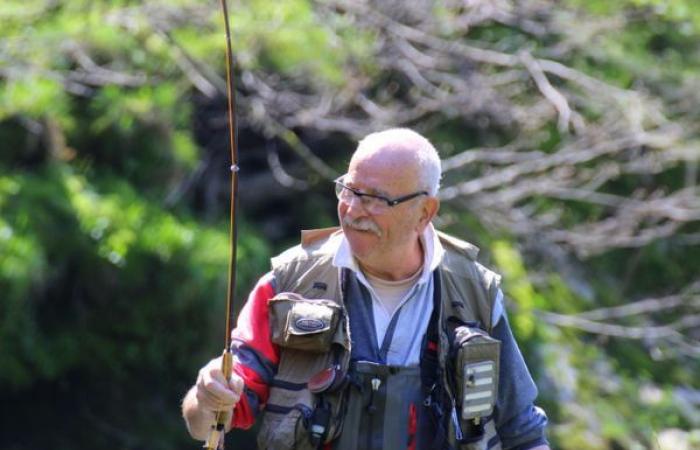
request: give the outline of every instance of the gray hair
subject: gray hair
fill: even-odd
[[[408,149],[412,151],[416,159],[420,175],[419,184],[418,188],[426,191],[432,196],[436,196],[440,187],[441,171],[441,161],[438,153],[433,145],[424,137],[418,133],[408,128],[394,128],[369,134],[359,142],[356,153],[375,150],[385,147],[398,147]]]

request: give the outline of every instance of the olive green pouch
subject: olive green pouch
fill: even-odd
[[[275,295],[269,302],[271,337],[272,342],[284,347],[312,352],[323,353],[329,351],[341,314],[341,307],[335,301],[322,299],[307,299],[295,293],[286,292]]]
[[[456,361],[458,394],[461,406],[461,412],[462,420],[474,420],[478,424],[481,419],[492,414],[497,397],[500,351],[501,342],[493,338],[480,328],[465,326],[460,326],[455,331],[455,339],[454,344],[457,351]]]

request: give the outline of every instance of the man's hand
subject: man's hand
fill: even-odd
[[[242,378],[232,373],[231,380],[227,382],[221,370],[222,356],[212,360],[199,371],[197,382],[195,386],[196,399],[201,408],[211,411],[231,411],[235,405],[239,400],[242,393],[244,384]]]
[[[218,410],[227,412],[226,430],[230,429],[230,418],[234,407],[239,400],[244,388],[244,381],[237,375],[232,373],[231,380],[227,382],[221,370],[222,356],[212,360],[202,368],[199,372],[196,384],[191,388],[184,398],[182,407],[183,415],[186,421],[189,432],[194,439],[206,440],[211,426],[215,419],[215,414]]]

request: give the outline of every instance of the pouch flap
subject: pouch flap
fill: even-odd
[[[306,302],[295,302],[288,314],[288,330],[291,334],[298,335],[304,335],[324,332],[330,329],[336,311],[332,306],[324,304],[319,304],[317,300],[312,303]]]
[[[286,292],[278,294],[269,301],[271,340],[281,346],[301,350],[316,352],[325,352],[329,350],[342,314],[341,307],[336,301],[321,299],[307,299],[295,293]]]

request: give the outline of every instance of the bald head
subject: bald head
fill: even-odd
[[[350,166],[360,160],[367,162],[377,158],[396,161],[396,165],[409,173],[404,173],[418,180],[418,189],[427,191],[431,196],[435,196],[439,189],[441,170],[441,164],[439,156],[432,144],[425,138],[419,134],[407,128],[396,128],[370,134],[361,140],[351,160]]]

